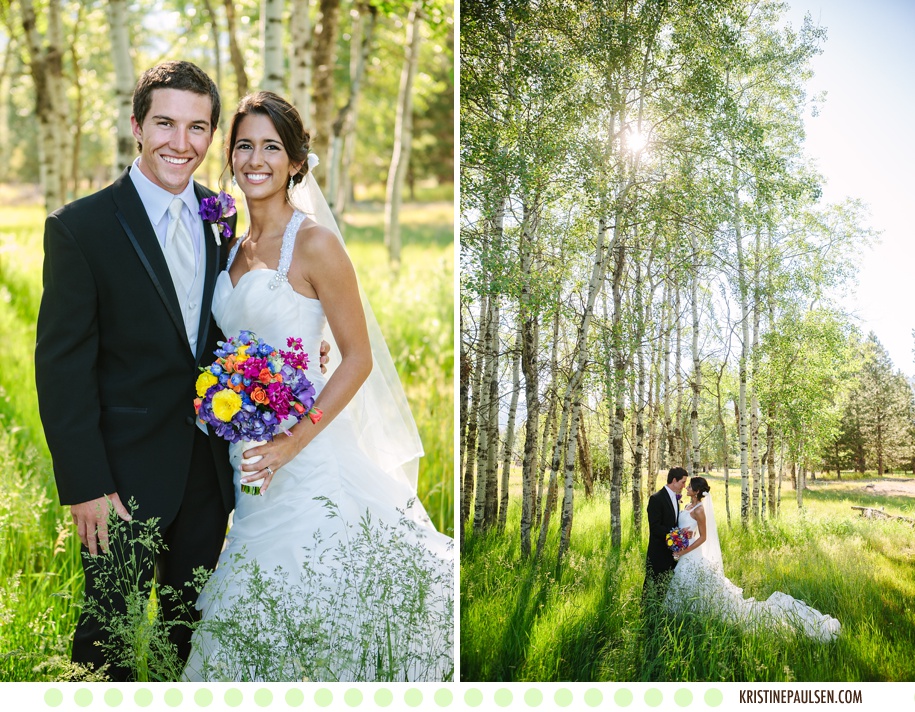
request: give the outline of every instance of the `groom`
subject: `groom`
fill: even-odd
[[[108,538],[107,521],[110,506],[122,520],[130,521],[126,503],[135,499],[137,519],[157,518],[165,546],[153,562],[147,553],[143,576],[182,592],[183,606],[159,596],[166,620],[188,620],[194,616],[195,593],[186,587],[196,567],[215,567],[235,498],[226,442],[196,424],[193,386],[201,365],[207,365],[221,335],[210,313],[216,276],[226,265],[226,239],[219,246],[198,213],[199,200],[214,194],[190,179],[210,147],[221,109],[216,85],[204,72],[190,62],[173,61],[149,69],[140,77],[133,98],[132,128],[141,154],[110,187],[58,209],[45,221],[43,291],[37,326],[36,375],[40,412],[51,455],[61,504],[69,505],[83,547],[86,596],[102,602],[104,592],[84,554],[129,554],[129,543]],[[72,660],[98,668],[109,660],[97,642],[108,639],[99,622],[83,612],[74,637]],[[189,652],[190,630],[181,624],[172,626],[170,636],[185,660]],[[112,664],[107,673],[114,680],[127,680],[128,670]],[[110,604],[123,611],[123,598]]]
[[[674,570],[676,563],[666,541],[666,535],[677,526],[681,493],[687,481],[688,473],[683,467],[674,467],[669,470],[665,487],[649,497],[647,508],[647,513],[649,528],[649,539],[646,560],[646,574],[643,590],[643,595],[647,594],[650,587],[658,589],[666,585],[666,575]]]

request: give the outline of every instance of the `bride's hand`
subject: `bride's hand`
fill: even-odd
[[[260,489],[261,494],[266,492],[272,480],[279,470],[293,459],[302,450],[303,446],[301,439],[294,436],[278,436],[271,441],[261,446],[247,449],[243,453],[243,459],[262,457],[257,462],[250,464],[242,464],[241,469],[245,473],[240,482],[244,484],[263,479]],[[312,426],[306,417],[295,429]]]

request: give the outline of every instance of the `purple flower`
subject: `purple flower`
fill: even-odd
[[[214,196],[206,198],[200,201],[199,214],[204,221],[212,223],[218,221],[222,216],[222,207],[219,203],[218,198]]]

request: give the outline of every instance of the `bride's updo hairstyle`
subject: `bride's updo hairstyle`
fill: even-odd
[[[700,500],[704,499],[710,491],[710,486],[705,478],[698,476],[691,478],[689,488],[696,492]]]
[[[305,128],[299,113],[295,107],[279,95],[269,91],[261,91],[244,96],[240,102],[232,119],[226,150],[227,167],[233,178],[232,156],[238,135],[238,128],[242,119],[249,115],[264,115],[270,119],[278,134],[291,163],[301,165],[300,171],[292,176],[294,184],[300,183],[305,177],[309,169],[307,160],[310,146],[310,134]]]

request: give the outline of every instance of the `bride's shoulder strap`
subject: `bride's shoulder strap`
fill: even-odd
[[[242,235],[236,240],[229,253],[225,270],[227,271],[230,269],[233,263],[237,253],[240,245],[244,241],[247,236],[247,232]]]
[[[283,282],[288,281],[288,272],[291,265],[295,244],[296,236],[300,226],[307,216],[302,212],[295,210],[284,232],[278,269],[270,288],[274,288]]]

